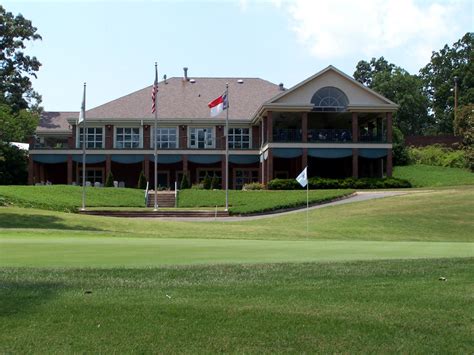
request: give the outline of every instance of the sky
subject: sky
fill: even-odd
[[[160,79],[165,73],[168,78],[183,75],[183,67],[189,67],[189,77],[258,77],[289,88],[328,66],[333,65],[352,76],[358,61],[383,56],[389,61],[415,74],[429,62],[432,51],[438,51],[446,44],[451,45],[466,33],[473,31],[473,0],[358,0],[296,0],[290,1],[278,0],[256,1],[248,0],[144,1],[96,0],[80,1],[2,0],[2,7],[16,15],[20,13],[37,27],[42,40],[27,43],[26,53],[37,57],[43,65],[32,85],[43,97],[43,107],[48,111],[79,111],[82,98],[83,83],[87,82],[87,110],[150,85],[154,79],[154,63],[158,62]]]

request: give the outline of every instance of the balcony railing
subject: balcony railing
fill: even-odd
[[[343,143],[348,142],[346,143],[352,142],[352,133],[350,129],[308,129],[308,142],[331,143]]]
[[[301,142],[302,140],[302,134],[300,129],[282,129],[276,128],[274,129],[273,130],[273,141],[276,142]]]
[[[386,135],[380,134],[376,134],[364,133],[359,136],[359,140],[360,142],[373,143],[383,143],[387,142]]]
[[[69,144],[67,143],[56,143],[52,144],[44,143],[33,143],[35,144],[30,144],[30,149],[43,149],[47,150],[56,149],[69,149]]]

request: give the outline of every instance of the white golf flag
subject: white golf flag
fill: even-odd
[[[305,167],[305,169],[300,173],[296,179],[301,186],[304,187],[308,184],[307,169],[307,167]]]
[[[84,87],[83,98],[81,106],[81,110],[79,114],[78,124],[82,123],[84,121],[85,117],[85,101],[86,97],[85,86]]]

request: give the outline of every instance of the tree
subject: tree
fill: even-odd
[[[137,188],[140,189],[144,190],[146,189],[147,181],[144,173],[143,170],[140,173]]]
[[[0,143],[0,185],[17,185],[26,184],[28,175],[27,170],[27,158],[26,153],[18,148],[7,143]]]
[[[420,74],[424,84],[424,89],[430,103],[430,109],[432,113],[434,121],[436,122],[435,133],[453,133],[454,105],[454,78],[458,77],[458,105],[461,106],[474,103],[474,58],[472,53],[472,49],[474,42],[474,33],[467,33],[450,47],[446,44],[441,50],[432,53],[430,63],[420,70]]]
[[[112,171],[109,171],[108,175],[106,179],[105,187],[114,187],[114,177]]]
[[[471,171],[474,171],[474,104],[469,104],[471,105],[466,105],[459,108],[456,113],[456,117],[454,123],[454,133],[462,137],[462,146],[466,153],[467,164]]]
[[[180,183],[180,190],[189,189],[190,187],[190,185],[187,174],[185,173],[184,172],[182,179]]]
[[[35,56],[31,57],[24,53],[25,45],[26,41],[42,39],[37,32],[37,28],[32,26],[31,21],[27,20],[20,14],[16,16],[5,10],[0,4],[0,101],[10,107],[15,114],[23,109],[31,108],[36,109],[41,101],[41,97],[33,89],[30,77],[36,77],[36,73],[39,69],[41,64]]]
[[[378,59],[372,58],[370,62],[360,61],[357,65],[354,74],[354,78],[370,88],[374,90],[400,106],[393,117],[394,121],[394,125],[400,129],[404,135],[416,135],[423,134],[430,126],[428,111],[428,101],[423,91],[423,82],[418,76],[409,74],[406,70],[386,61],[382,56]]]
[[[208,190],[211,189],[211,180],[210,176],[206,173],[206,174],[203,180],[202,179],[203,188]]]
[[[0,104],[0,142],[10,142],[15,141],[22,142],[26,141],[28,137],[32,135],[38,124],[39,117],[37,113],[23,109],[17,112],[13,112],[11,108],[4,104]]]
[[[219,180],[216,174],[213,174],[213,176],[211,180],[211,184],[210,188],[213,189],[218,189],[219,187]]]

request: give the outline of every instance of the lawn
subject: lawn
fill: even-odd
[[[428,187],[451,186],[470,185],[474,185],[474,174],[467,170],[456,168],[422,165],[411,165],[407,166],[398,166],[394,167],[393,177],[409,180],[414,187]]]
[[[0,353],[191,353],[285,353],[472,353],[474,346],[472,335],[473,294],[472,273],[474,263],[472,259],[407,260],[331,263],[190,266],[132,269],[48,269],[8,268],[0,269]],[[447,281],[438,281],[440,276],[446,277]]]

